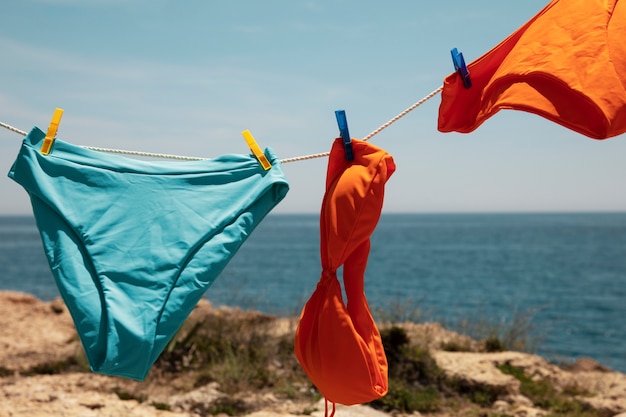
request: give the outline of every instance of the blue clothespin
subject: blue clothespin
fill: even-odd
[[[354,161],[354,156],[352,147],[351,138],[349,132],[345,110],[336,110],[335,113],[340,132],[340,135],[342,139],[347,161]]]
[[[451,51],[452,58],[456,73],[457,71],[461,77],[464,87],[467,89],[471,88],[472,84],[469,71],[467,67],[462,53],[458,52],[457,48],[453,48]]]

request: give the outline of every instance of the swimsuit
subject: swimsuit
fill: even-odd
[[[256,226],[285,196],[289,187],[275,154],[268,148],[265,152],[273,167],[266,172],[256,159],[249,155],[225,155],[214,159],[188,162],[158,161],[142,161],[85,149],[56,139],[49,155],[42,155],[40,151],[45,134],[36,127],[26,136],[9,176],[28,191],[47,257],[59,290],[70,311],[93,372],[143,380],[154,362],[205,292]]]
[[[364,290],[364,275],[370,248],[370,237],[378,222],[382,208],[385,184],[395,170],[395,164],[391,156],[383,150],[363,141],[352,140],[354,159],[351,163],[346,160],[342,139],[337,139],[332,146],[328,164],[326,190],[323,200],[320,219],[320,240],[322,275],[317,287],[302,311],[295,338],[295,353],[301,365],[311,380],[328,401],[349,405],[372,401],[385,395],[388,389],[387,362],[380,335],[369,309]],[[342,292],[337,277],[337,269],[343,265],[342,273],[347,301],[347,307],[343,301]]]
[[[626,132],[626,34],[626,2],[614,0],[599,1],[585,0],[553,0],[542,11],[493,49],[468,66],[473,87],[466,89],[456,72],[445,79],[439,112],[438,127],[440,131],[469,133],[501,109],[521,110],[534,113],[592,138],[603,139]]]

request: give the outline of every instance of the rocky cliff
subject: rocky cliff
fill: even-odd
[[[255,417],[309,415],[320,417],[324,416],[324,402],[310,384],[293,376],[299,370],[288,354],[296,321],[232,309],[214,308],[204,300],[198,305],[184,327],[145,381],[139,382],[90,373],[68,311],[62,301],[43,302],[27,294],[0,291],[0,416],[73,416],[192,417],[215,415],[249,415]],[[410,410],[404,406],[417,398],[410,390],[405,399],[395,381],[390,387],[390,401],[358,406],[337,408],[337,416],[385,417],[391,415],[493,417],[520,416],[591,416],[612,417],[626,412],[626,375],[612,371],[590,359],[582,359],[566,367],[554,365],[535,355],[508,351],[486,353],[480,351],[478,342],[444,329],[436,323],[418,324],[394,324],[407,336],[407,346],[414,346],[428,361],[412,362],[419,377],[411,384],[433,401],[422,401]],[[229,366],[215,364],[223,374],[243,373],[238,383],[226,384],[216,370],[206,370],[211,365],[194,366],[201,348],[209,350],[213,348],[188,340],[208,323],[208,317],[230,320],[243,317],[257,329],[264,328],[263,339],[279,338],[278,346],[286,356],[265,359],[262,372],[248,375],[229,353]],[[442,350],[442,346],[466,346],[466,351]],[[234,349],[247,350],[243,342],[238,339]],[[261,381],[255,384],[241,384],[246,378]],[[247,330],[239,325],[236,329],[239,338]]]

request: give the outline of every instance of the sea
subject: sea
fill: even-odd
[[[371,239],[371,250],[365,277],[365,291],[375,318],[391,321],[439,322],[451,329],[466,332],[515,332],[531,341],[526,347],[555,363],[567,363],[581,357],[589,357],[614,370],[626,373],[626,213],[388,214],[384,213]],[[279,316],[297,316],[320,279],[319,216],[311,214],[270,214],[254,231],[206,293],[206,298],[214,304],[252,309]],[[0,216],[0,289],[27,292],[47,301],[59,296],[46,260],[33,217]]]

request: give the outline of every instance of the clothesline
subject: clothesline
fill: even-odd
[[[203,158],[186,156],[166,154],[137,151],[87,146],[83,146],[83,148],[103,152],[148,157],[181,160],[203,160],[208,158]],[[373,131],[361,140],[367,141],[421,105],[438,94],[444,89],[442,85],[435,90],[406,109]],[[301,161],[329,156],[330,152],[319,153],[282,159],[280,162],[285,163]],[[27,132],[21,130],[0,121],[0,126],[26,137]]]

